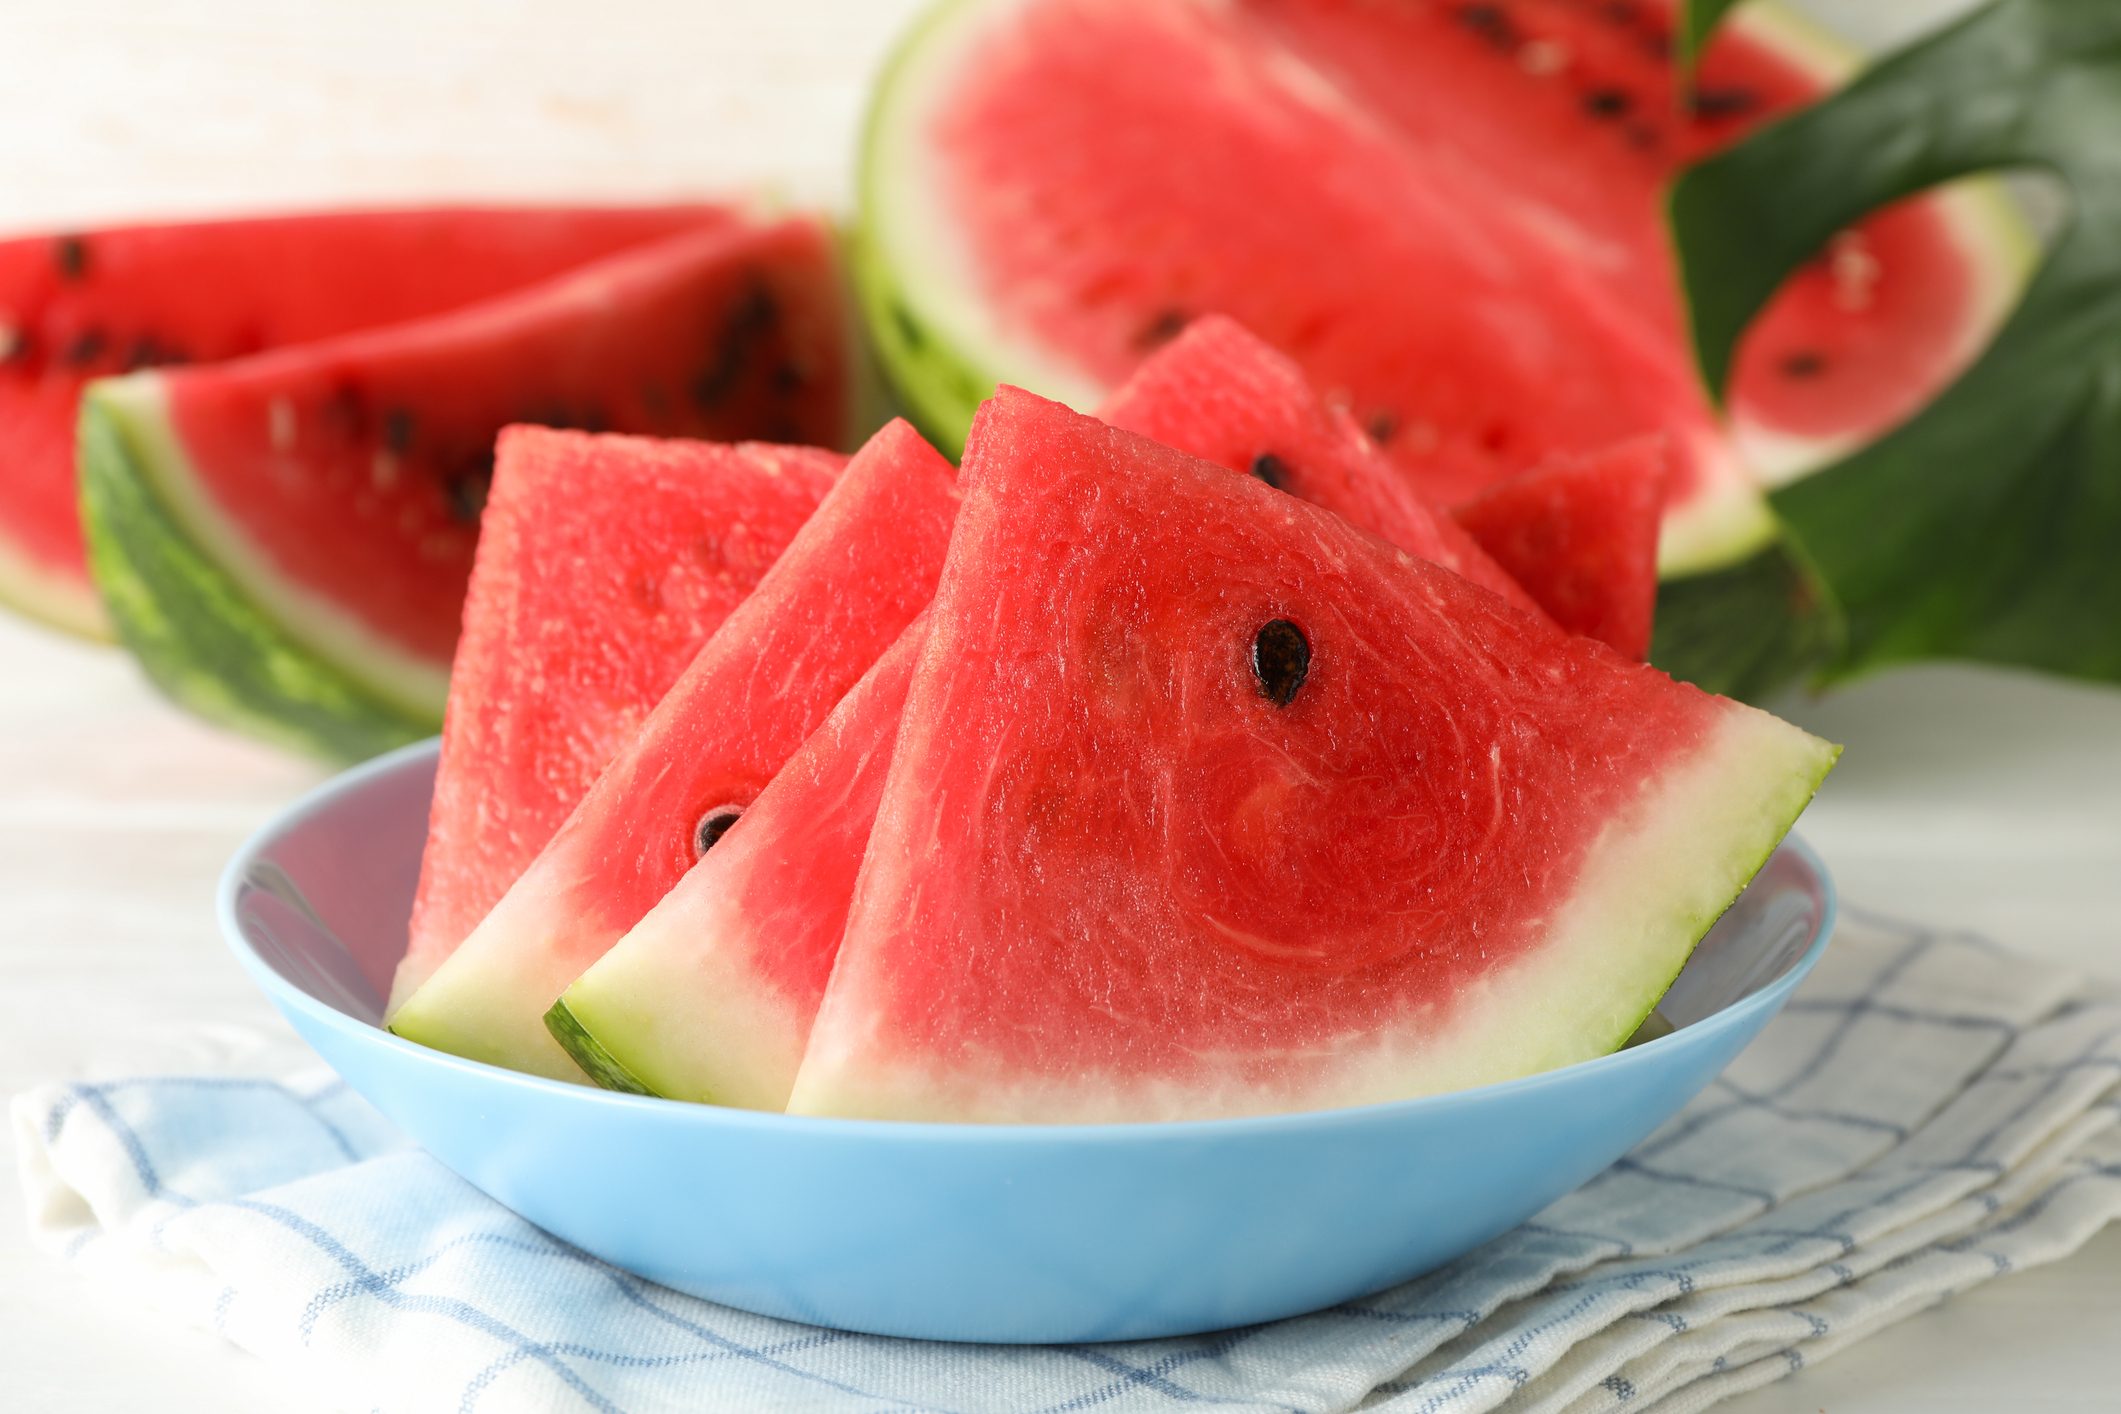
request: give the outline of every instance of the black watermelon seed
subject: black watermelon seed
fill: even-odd
[[[1600,7],[1601,17],[1610,23],[1621,26],[1633,25],[1640,17],[1640,12],[1633,0],[1610,0]]]
[[[401,457],[407,454],[412,444],[415,422],[413,414],[405,408],[392,408],[384,414],[382,426],[382,438],[385,449],[393,455]]]
[[[109,337],[100,329],[90,328],[77,335],[66,349],[63,356],[66,363],[78,367],[98,362],[109,350]]]
[[[1748,89],[1736,87],[1695,89],[1687,99],[1688,110],[1700,119],[1716,119],[1740,116],[1753,112],[1761,106],[1761,96]]]
[[[742,808],[735,805],[721,805],[713,808],[703,814],[696,825],[693,840],[695,860],[709,851],[741,816]]]
[[[1275,453],[1265,452],[1255,457],[1250,468],[1250,475],[1276,490],[1286,490],[1290,471],[1287,463]]]
[[[27,328],[11,329],[0,327],[0,366],[16,363],[27,363],[33,359],[37,346],[35,332]]]
[[[1784,356],[1779,365],[1781,372],[1788,378],[1802,380],[1818,377],[1826,371],[1827,361],[1823,354],[1811,350],[1800,350]]]
[[[494,466],[494,453],[490,449],[464,463],[457,471],[445,478],[441,489],[451,518],[462,524],[473,525],[479,521],[490,492]]]
[[[769,376],[769,386],[775,394],[783,396],[792,395],[803,390],[810,383],[810,372],[800,364],[791,360],[776,364]]]
[[[1605,119],[1617,119],[1627,114],[1633,108],[1633,99],[1626,91],[1609,88],[1602,88],[1589,91],[1583,96],[1582,105],[1585,111],[1594,118]]]
[[[1292,702],[1308,676],[1311,654],[1307,639],[1298,626],[1284,618],[1270,621],[1259,630],[1252,645],[1252,669],[1263,694],[1278,706],[1286,707]]]
[[[1400,427],[1400,420],[1398,414],[1388,409],[1373,412],[1365,422],[1365,429],[1373,440],[1382,443],[1390,440]]]
[[[1183,331],[1191,319],[1182,309],[1166,308],[1157,312],[1135,335],[1134,344],[1138,349],[1149,350],[1157,348],[1169,342]]]
[[[1497,48],[1514,48],[1518,40],[1517,27],[1507,12],[1501,5],[1490,3],[1474,3],[1460,5],[1454,13],[1458,22]]]
[[[778,329],[782,316],[779,301],[763,283],[754,282],[746,288],[722,321],[709,362],[693,380],[689,394],[700,409],[711,411],[722,405],[736,391],[753,359],[755,345]]]
[[[74,282],[83,279],[87,273],[89,262],[89,253],[86,241],[78,236],[63,236],[54,241],[53,252],[54,263],[63,280]]]

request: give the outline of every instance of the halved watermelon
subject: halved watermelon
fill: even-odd
[[[208,715],[340,754],[357,754],[431,731],[438,720],[498,428],[514,421],[737,440],[841,444],[853,429],[855,372],[831,232],[818,219],[732,221],[633,248],[516,293],[436,317],[206,367],[159,370],[94,384],[84,398],[82,475],[94,567],[121,633],[165,691]]]
[[[1548,626],[1456,576],[1248,479],[1007,388],[983,410],[967,445],[965,496],[839,955],[788,1106],[792,1113],[984,1121],[1088,1121],[1220,1116],[1379,1101],[1504,1079],[1617,1048],[1649,1012],[1700,937],[1765,860],[1830,768],[1836,749],[1759,711],[1707,695]]]
[[[325,214],[77,232],[0,241],[0,600],[78,633],[110,631],[89,573],[81,531],[74,450],[80,390],[91,379],[152,367],[215,362],[431,315],[491,298],[623,250],[685,231],[727,225],[739,218],[725,207],[675,206],[642,208],[453,208]]]
[[[1659,514],[1669,467],[1662,438],[1636,438],[1594,455],[1563,458],[1489,487],[1451,514],[1554,620],[1569,631],[1602,641],[1630,658],[1643,659],[1649,651],[1658,589],[1656,567]]]
[[[563,994],[548,1016],[548,1028],[588,1074],[605,1086],[672,1098],[776,1111],[784,1108],[836,956],[925,629],[917,620],[839,705],[707,856]]]
[[[903,422],[894,422],[871,439],[752,595],[723,623],[535,861],[455,953],[387,1019],[396,1033],[442,1050],[554,1078],[585,1078],[545,1028],[544,1015],[568,985],[651,909],[724,832],[931,598],[958,504],[954,469]],[[602,622],[584,617],[573,624],[580,635],[602,634]]]
[[[1798,281],[1757,331],[1737,378],[1738,444],[1706,405],[1681,338],[1657,194],[1677,167],[1814,95],[1845,66],[1777,11],[1752,3],[1706,54],[1696,98],[1682,107],[1673,87],[1668,3],[1567,0],[1240,0],[1144,5],[1127,0],[949,0],[907,41],[878,93],[864,150],[857,274],[877,340],[910,402],[939,437],[958,432],[998,377],[1090,407],[1193,315],[1225,312],[1298,361],[1321,391],[1346,405],[1432,498],[1449,504],[1525,467],[1652,432],[1672,438],[1674,465],[1661,557],[1668,572],[1737,560],[1773,533],[1747,460],[1788,475],[1907,413],[1963,366],[2010,304],[2027,262],[2024,235],[1985,185],[1920,200],[1866,221]]]
[[[762,578],[823,498],[846,459],[815,449],[592,434],[518,426],[503,430],[463,617],[409,948],[397,971],[393,999],[407,997],[471,931],[534,858],[705,642]]]
[[[1537,605],[1511,575],[1492,561],[1473,537],[1409,485],[1345,411],[1328,407],[1310,387],[1299,367],[1226,317],[1204,316],[1144,362],[1098,411],[1102,420],[1240,472],[1339,514],[1351,523],[1423,558],[1434,561],[1536,613]]]

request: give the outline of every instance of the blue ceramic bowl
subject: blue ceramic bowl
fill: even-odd
[[[432,743],[405,749],[345,774],[286,811],[235,856],[222,882],[221,921],[239,958],[304,1038],[355,1088],[450,1168],[548,1231],[620,1267],[687,1292],[755,1312],[882,1334],[1004,1342],[1088,1341],[1163,1336],[1265,1321],[1352,1299],[1412,1278],[1507,1230],[1606,1167],[1675,1112],[1752,1039],[1822,953],[1833,922],[1833,889],[1816,856],[1794,841],[1782,848],[1701,946],[1662,1006],[1675,1032],[1603,1059],[1472,1091],[1371,1107],[1254,1119],[1137,1125],[992,1127],[797,1118],[627,1096],[531,1078],[426,1049],[380,1029],[381,1002],[405,940],[436,761]]]

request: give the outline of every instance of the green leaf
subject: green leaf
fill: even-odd
[[[1679,59],[1683,66],[1691,66],[1699,56],[1713,30],[1723,17],[1738,4],[1740,0],[1688,0],[1682,5],[1677,39]]]
[[[1969,174],[2030,169],[2053,173],[2071,190],[2073,211],[2015,313],[1977,363],[1910,422],[1832,466],[1771,495],[1792,552],[1845,622],[1829,678],[1923,657],[1958,656],[2121,682],[2121,5],[2112,0],[2001,0],[1883,60],[1849,87],[1683,174],[1669,202],[1699,364],[1712,390],[1724,390],[1741,333],[1786,278],[1846,226],[1876,208]]]

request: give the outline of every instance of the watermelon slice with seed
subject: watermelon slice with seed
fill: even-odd
[[[709,637],[758,583],[817,506],[846,460],[836,453],[758,443],[728,444],[517,427],[503,430],[464,615],[409,946],[396,975],[393,997],[408,996],[470,932],[533,859]]]
[[[918,620],[854,688],[707,856],[555,1002],[547,1024],[571,1056],[601,1085],[671,1098],[777,1111],[785,1107],[818,1005],[831,974],[925,628]]]
[[[1647,658],[1655,613],[1658,524],[1669,463],[1662,438],[1637,438],[1595,455],[1563,458],[1490,487],[1451,514],[1554,620],[1569,631],[1600,640],[1632,659]]]
[[[1324,507],[1411,553],[1430,559],[1536,613],[1537,604],[1449,515],[1424,500],[1344,411],[1330,408],[1313,392],[1299,367],[1228,318],[1205,316],[1144,362],[1098,413],[1102,420],[1257,478],[1269,485]]]
[[[732,440],[844,444],[856,417],[846,315],[831,234],[819,220],[744,218],[638,245],[530,287],[445,314],[209,366],[156,369],[94,384],[84,397],[82,443],[85,512],[95,569],[120,633],[162,688],[207,715],[329,753],[353,756],[430,732],[438,722],[498,429],[511,421]]]
[[[1744,557],[1774,533],[1756,479],[1795,476],[1904,418],[1966,366],[2013,303],[2033,249],[1994,182],[1957,185],[1861,220],[1786,291],[1748,340],[1733,389],[1736,436],[1708,408],[1683,338],[1660,195],[1680,167],[1811,100],[1853,63],[1765,0],[1745,5],[1708,49],[1690,102],[1674,84],[1671,0],[1602,4],[1578,0],[1331,0],[1142,4],[1133,0],[945,0],[909,37],[877,92],[864,145],[857,271],[877,343],[909,402],[939,438],[959,434],[998,378],[1093,408],[1155,348],[1200,314],[1226,313],[1294,358],[1320,391],[1341,400],[1415,482],[1444,505],[1557,455],[1586,454],[1640,434],[1670,433],[1673,462],[1661,555],[1667,573],[1703,569]]]
[[[1829,770],[1837,749],[1765,714],[1670,681],[1260,483],[1008,388],[983,409],[967,444],[965,496],[835,967],[788,1104],[792,1113],[967,1121],[1090,1121],[1212,1117],[1383,1101],[1503,1079],[1607,1053],[1634,1032],[1711,924],[1764,862]]]
[[[387,1018],[396,1033],[442,1050],[553,1078],[586,1079],[545,1027],[544,1016],[568,985],[643,917],[719,838],[931,599],[958,504],[954,469],[903,422],[893,422],[868,442],[754,592],[722,624],[528,869],[458,949]],[[608,631],[601,619],[575,618],[572,631],[588,637]]]
[[[493,298],[627,249],[680,233],[730,225],[740,216],[726,207],[673,206],[642,208],[447,208],[326,214],[77,232],[0,241],[0,600],[77,633],[104,634],[110,630],[90,576],[81,531],[74,451],[79,395],[89,380],[148,368],[217,362],[437,314]]]

